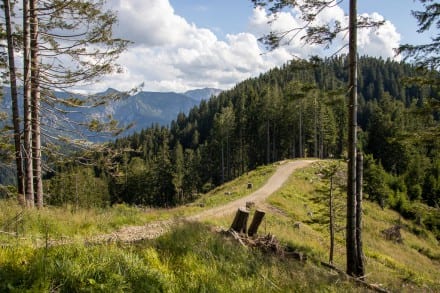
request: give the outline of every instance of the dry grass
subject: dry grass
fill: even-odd
[[[283,267],[278,264],[268,264],[259,271],[257,278],[266,280],[257,284],[256,292],[275,291],[284,284],[291,284],[293,291],[312,288],[318,292],[337,292],[343,288],[347,291],[360,291],[364,289],[349,285],[336,275],[326,274],[315,263],[328,260],[329,238],[326,210],[326,201],[322,199],[323,189],[327,183],[318,176],[320,166],[316,164],[312,166],[294,173],[286,184],[263,204],[257,207],[266,211],[266,216],[259,230],[260,234],[272,233],[283,242],[309,255],[312,259],[307,265],[295,267],[297,271],[286,274]],[[23,247],[23,263],[32,253],[32,244],[39,238],[44,238],[47,233],[60,237],[65,235],[80,238],[99,233],[105,233],[127,225],[139,225],[156,220],[189,215],[210,207],[224,203],[249,194],[246,183],[250,181],[254,184],[254,190],[265,183],[276,168],[268,165],[222,186],[203,196],[193,205],[171,209],[141,209],[121,205],[109,209],[72,211],[69,207],[61,208],[46,208],[40,211],[25,211],[16,223],[9,221],[22,212],[10,201],[0,201],[0,208],[3,212],[0,216],[0,224],[3,230],[12,233],[19,232],[19,237],[0,235],[1,245],[19,245]],[[387,209],[383,210],[376,204],[364,201],[364,222],[363,237],[368,282],[378,284],[395,292],[440,292],[440,257],[439,244],[430,232],[408,221],[401,219],[403,243],[396,243],[384,239],[380,231],[399,223],[399,214]],[[216,260],[224,258],[206,249],[206,254],[213,258],[214,262],[206,263],[201,267],[197,255],[183,256],[194,278],[201,268],[208,279],[214,276],[208,274],[208,268],[220,268]],[[345,268],[345,250],[344,229],[336,233],[335,265],[341,269]],[[232,216],[207,220],[210,224],[227,228],[232,223]],[[250,282],[256,280],[236,275],[241,285],[234,288],[251,288]],[[171,267],[177,265],[170,263],[166,256],[161,257],[162,264]],[[339,201],[344,202],[344,195],[337,193]],[[342,212],[339,224],[343,226],[344,216]],[[181,234],[182,240],[192,236],[188,234]],[[296,222],[301,222],[299,229],[294,227]],[[289,279],[296,279],[295,283],[289,283]],[[169,239],[171,244],[177,239]],[[27,241],[22,241],[21,237],[25,237]],[[216,250],[220,244],[216,242]],[[223,276],[219,273],[215,278]],[[321,167],[326,163],[320,162]]]
[[[381,231],[399,223],[399,214],[389,209],[382,210],[377,204],[364,201],[363,233],[364,251],[366,258],[366,264],[367,280],[371,283],[379,284],[395,292],[411,292],[418,291],[433,292],[440,291],[440,252],[439,245],[432,234],[421,227],[416,227],[418,231],[424,231],[418,235],[412,233],[415,227],[414,223],[401,219],[403,243],[397,243],[385,239],[381,233]],[[260,233],[271,233],[284,242],[311,255],[315,260],[327,261],[329,252],[329,236],[326,211],[326,200],[316,200],[321,195],[320,191],[326,184],[317,174],[325,162],[320,163],[294,173],[286,184],[277,192],[271,196],[265,204],[259,207],[267,212],[265,219],[260,227]],[[337,267],[344,269],[345,265],[344,211],[342,209],[339,221],[342,228],[336,235],[335,257],[334,262]],[[209,223],[228,228],[232,221],[232,217],[227,218],[208,220]],[[344,195],[339,193],[339,201],[345,202]],[[301,222],[299,230],[293,226],[295,222]]]

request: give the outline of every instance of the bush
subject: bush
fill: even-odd
[[[388,200],[390,195],[392,195],[392,191],[387,184],[389,176],[384,169],[380,163],[376,163],[372,155],[366,155],[364,161],[364,190],[370,200],[377,202],[383,207]]]

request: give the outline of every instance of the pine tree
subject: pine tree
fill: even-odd
[[[173,177],[172,182],[174,186],[175,193],[177,196],[177,202],[179,203],[183,203],[184,201],[184,191],[183,187],[184,181],[183,183],[184,177],[184,158],[183,149],[180,143],[178,142],[175,147],[173,153]]]
[[[235,118],[232,106],[227,106],[229,107],[222,108],[221,112],[216,114],[214,118],[214,133],[218,138],[220,142],[221,154],[221,177],[222,183],[226,181],[226,173],[230,174],[229,173],[230,147],[229,149],[229,139],[235,124]],[[226,157],[225,154],[225,146],[226,148]]]
[[[262,38],[263,43],[270,49],[276,48],[282,45],[286,45],[301,32],[306,33],[301,39],[310,44],[322,44],[327,45],[341,32],[348,31],[349,36],[348,77],[349,102],[348,107],[348,167],[347,190],[347,231],[346,240],[347,262],[347,274],[355,276],[360,276],[364,264],[358,263],[356,237],[356,172],[357,126],[357,34],[358,27],[370,27],[382,25],[383,21],[379,22],[375,22],[368,18],[362,17],[358,19],[357,12],[357,4],[356,0],[350,0],[349,9],[349,23],[348,27],[342,27],[340,23],[336,21],[334,23],[322,25],[313,23],[319,13],[331,6],[337,4],[335,0],[305,2],[287,1],[277,0],[279,1],[252,0],[255,6],[264,6],[270,4],[269,13],[277,13],[286,7],[293,6],[297,7],[301,12],[300,16],[308,25],[304,27],[294,28],[287,31],[275,32],[271,32]]]
[[[23,0],[23,62],[24,66],[23,73],[23,88],[24,120],[24,146],[25,168],[24,166],[25,174],[25,189],[26,207],[34,207],[34,197],[33,168],[32,145],[32,121],[31,80],[31,43],[30,20],[30,0]]]
[[[12,109],[12,116],[14,136],[15,159],[16,171],[17,185],[18,199],[21,204],[25,204],[24,197],[24,183],[23,164],[21,148],[20,122],[18,101],[17,82],[17,75],[15,63],[14,40],[13,35],[11,15],[12,8],[11,5],[10,0],[3,0],[3,8],[5,16],[5,21],[7,45],[8,64],[9,74],[9,79],[11,91]]]
[[[34,186],[36,206],[39,208],[43,208],[43,193],[42,170],[41,147],[41,128],[40,107],[41,103],[40,98],[40,67],[39,44],[38,37],[39,39],[39,21],[37,13],[37,0],[30,0],[30,35],[31,39],[30,46],[31,70],[31,86],[32,128],[32,152],[33,168]]]
[[[115,65],[115,60],[126,47],[129,42],[112,37],[112,27],[116,21],[115,15],[110,11],[103,10],[105,1],[88,1],[76,0],[70,1],[48,0],[44,1],[30,0],[24,0],[22,13],[23,23],[23,62],[24,137],[23,141],[24,157],[24,190],[27,206],[33,207],[36,199],[38,208],[43,206],[42,166],[41,157],[41,99],[45,102],[46,107],[53,107],[48,113],[55,113],[54,109],[59,109],[56,104],[61,104],[62,108],[88,105],[92,106],[102,104],[103,96],[89,97],[81,100],[77,98],[57,99],[53,93],[54,89],[61,89],[65,91],[79,83],[91,82],[103,75],[118,69]],[[10,78],[13,102],[17,101],[13,49],[14,42],[9,37],[8,46],[8,51],[10,62]],[[111,120],[104,126],[95,119],[88,122],[77,122],[76,125],[85,126],[90,130],[115,130],[116,123]],[[21,168],[17,150],[19,146],[18,129],[18,112],[15,106],[13,110],[14,130],[16,134],[16,154],[17,176],[20,176],[19,168]],[[9,1],[4,2],[4,8],[7,21],[7,26],[11,24],[9,18],[11,10]],[[19,180],[19,192],[21,192],[21,180]],[[67,64],[60,60],[70,60]],[[64,115],[66,110],[61,110]]]

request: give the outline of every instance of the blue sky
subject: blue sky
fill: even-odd
[[[319,46],[304,45],[297,37],[290,44],[271,52],[266,52],[262,45],[258,42],[258,38],[274,30],[280,31],[301,25],[301,21],[294,10],[284,10],[270,26],[268,22],[271,18],[264,9],[254,9],[250,0],[108,0],[109,7],[118,13],[119,23],[113,32],[118,36],[133,41],[133,45],[122,55],[119,61],[123,68],[122,74],[108,76],[100,82],[85,88],[86,91],[100,91],[110,87],[125,90],[144,83],[144,90],[155,91],[170,91],[183,92],[190,89],[208,87],[227,89],[245,79],[259,75],[294,58],[308,58],[313,55],[328,56],[337,51],[348,42],[345,34],[336,39],[328,51]],[[410,14],[412,10],[422,8],[411,0],[358,0],[358,14],[366,14],[378,20],[389,20],[377,30],[363,30],[358,33],[359,54],[387,58],[395,58],[394,48],[403,43],[419,43],[429,41],[428,37],[416,33],[416,21]],[[341,5],[328,9],[320,15],[318,21],[322,23],[337,20],[344,24],[347,22],[346,11],[348,0],[344,0]]]
[[[248,30],[248,20],[252,13],[253,7],[251,0],[172,0],[170,1],[177,14],[186,18],[188,22],[193,22],[199,26],[209,28],[217,32],[219,36],[223,36],[228,33],[236,33]],[[386,20],[390,20],[397,28],[402,37],[402,42],[413,43],[419,43],[428,39],[429,34],[420,34],[416,32],[417,28],[417,24],[415,19],[411,14],[411,10],[422,10],[422,6],[413,0],[358,0],[358,13],[370,13],[377,12],[381,14]],[[342,2],[343,9],[348,11],[348,0]]]

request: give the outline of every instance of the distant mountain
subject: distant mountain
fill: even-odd
[[[83,121],[87,119],[94,118],[103,121],[109,116],[118,121],[121,126],[132,124],[134,126],[120,135],[126,135],[150,126],[155,123],[162,125],[167,125],[176,118],[179,112],[188,113],[190,109],[199,103],[200,99],[205,99],[210,97],[214,93],[220,91],[213,89],[202,89],[190,91],[186,93],[164,92],[155,92],[143,91],[131,96],[126,96],[105,105],[93,108],[76,108],[74,113],[65,114],[77,121]],[[9,88],[4,88],[4,98],[0,102],[0,110],[11,112],[11,101]],[[42,118],[48,125],[53,125],[63,120],[59,117],[51,116],[45,112]],[[104,95],[118,92],[114,89],[110,89],[97,95]],[[56,95],[61,98],[67,98],[68,94],[61,92],[56,92]]]
[[[207,100],[213,96],[216,96],[222,92],[222,90],[213,88],[205,88],[201,89],[189,90],[183,94],[189,97],[198,101],[205,100]]]
[[[94,113],[97,118],[103,115],[107,115],[111,114],[121,125],[126,125],[132,123],[135,125],[128,131],[130,132],[138,131],[148,127],[155,123],[162,125],[166,125],[176,118],[178,113],[181,112],[187,113],[193,107],[198,104],[197,100],[191,98],[186,95],[172,92],[140,92],[133,96],[127,97],[117,102],[106,105],[102,110]]]

